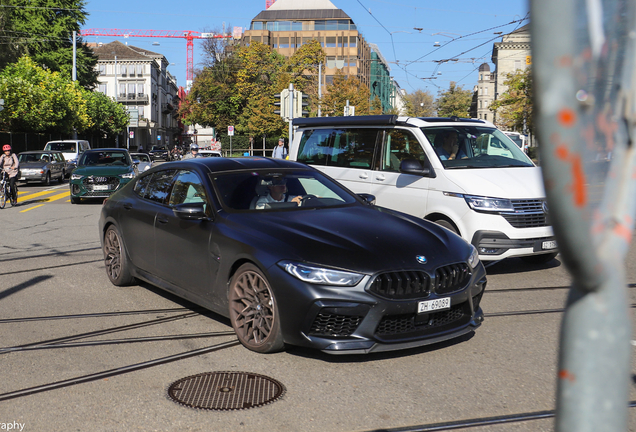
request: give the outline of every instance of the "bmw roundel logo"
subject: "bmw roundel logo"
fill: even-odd
[[[419,255],[421,256],[416,256],[416,260],[421,264],[426,264],[427,260],[428,259],[424,256]]]

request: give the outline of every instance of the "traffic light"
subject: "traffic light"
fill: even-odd
[[[302,93],[302,92],[295,90],[294,93],[294,99],[293,104],[294,102],[293,118],[298,118],[309,114],[309,111],[304,108],[308,106],[308,95]]]
[[[289,113],[289,89],[284,89],[278,94],[274,94],[277,99],[274,103],[275,106],[280,108],[274,111],[275,114],[279,114],[285,121],[289,121],[290,114]]]

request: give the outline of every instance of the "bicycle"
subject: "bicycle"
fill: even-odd
[[[4,209],[7,201],[10,201],[13,207],[17,204],[17,199],[15,203],[11,201],[11,195],[10,184],[8,174],[4,171],[2,171],[0,179],[0,209]],[[16,188],[16,195],[17,193],[17,186]]]

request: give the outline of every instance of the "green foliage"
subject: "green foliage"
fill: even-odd
[[[101,92],[85,91],[84,95],[86,100],[88,114],[93,122],[93,126],[86,132],[98,132],[106,135],[113,136],[119,133],[125,129],[129,123],[129,115],[124,106],[116,102],[112,99]]]
[[[339,70],[334,77],[333,84],[327,87],[326,95],[323,97],[322,110],[323,115],[332,116],[342,116],[346,105],[346,101],[349,100],[349,106],[355,106],[355,115],[369,115],[369,100],[370,94],[369,89],[356,78],[352,76],[348,78]]]
[[[462,86],[457,86],[456,82],[451,82],[447,91],[441,93],[436,103],[437,115],[440,117],[446,117],[455,116],[465,118],[470,117],[469,112],[472,100],[473,92],[469,90],[464,90]]]
[[[514,73],[508,73],[503,83],[509,88],[498,97],[489,107],[491,111],[495,112],[498,126],[506,130],[511,130],[524,131],[524,125],[530,132],[534,132],[532,93],[532,78],[531,67],[524,70],[518,70]]]
[[[44,69],[36,65],[33,60],[25,56],[17,62],[6,67],[0,74],[0,98],[4,99],[4,110],[0,112],[0,127],[4,130],[14,132],[55,132],[70,134],[75,130],[79,132],[88,132],[97,130],[108,133],[122,130],[128,124],[128,118],[122,106],[111,100],[83,88],[77,83],[59,73]]]
[[[413,93],[405,95],[406,105],[406,115],[412,117],[429,117],[434,116],[435,108],[434,97],[429,91],[417,90]]]
[[[3,0],[4,5],[13,7],[3,8],[2,20],[8,24],[9,30],[3,27],[4,36],[13,36],[7,40],[16,41],[12,48],[15,52],[7,53],[5,65],[14,62],[22,55],[29,55],[36,64],[45,66],[52,71],[60,72],[64,77],[71,78],[72,62],[72,32],[76,31],[78,35],[80,28],[86,21],[85,2],[81,0]],[[95,69],[97,58],[90,49],[80,39],[77,45],[77,79],[80,85],[88,89],[93,89],[97,82],[97,73]],[[0,62],[0,67],[5,66]]]

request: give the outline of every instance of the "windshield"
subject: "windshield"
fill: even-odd
[[[495,128],[475,126],[441,126],[439,127],[423,127],[422,131],[435,150],[444,167],[448,169],[518,167],[530,167],[534,165],[527,155],[502,132]]]
[[[49,162],[51,158],[49,154],[43,153],[23,153],[18,156],[19,163],[38,162]]]
[[[133,159],[139,160],[141,162],[150,162],[150,159],[148,155],[146,154],[142,154],[142,153],[140,154],[135,154],[131,155]]]
[[[336,183],[328,179],[319,172],[310,170],[294,171],[279,171],[264,170],[260,171],[238,172],[213,176],[212,179],[223,207],[234,210],[242,210],[261,211],[277,209],[283,209],[287,211],[305,208],[317,208],[332,207],[356,202],[356,197]]]
[[[119,150],[121,151],[105,151],[85,152],[82,156],[79,162],[79,166],[95,166],[99,165],[103,166],[114,165],[114,166],[131,165],[131,160],[128,152]]]
[[[50,142],[46,144],[45,150],[50,150],[66,152],[75,152],[76,150],[77,144],[73,142]]]

